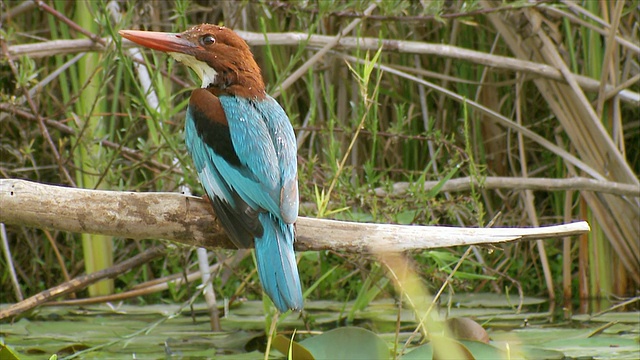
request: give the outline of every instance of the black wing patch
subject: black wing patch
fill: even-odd
[[[242,165],[233,146],[226,116],[218,97],[205,89],[198,89],[193,91],[189,105],[189,110],[198,135],[208,147],[230,164],[242,170]],[[248,248],[253,246],[253,239],[263,235],[263,228],[258,218],[258,212],[252,209],[224,179],[212,163],[207,168],[218,181],[218,185],[224,188],[232,197],[229,202],[206,189],[215,212],[233,243],[239,248]]]
[[[206,89],[197,89],[193,91],[190,99],[189,108],[198,135],[214,152],[220,156],[233,166],[241,167],[241,163],[233,146],[226,116],[219,99]]]

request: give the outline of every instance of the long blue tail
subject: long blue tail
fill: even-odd
[[[256,257],[258,274],[265,291],[280,312],[284,312],[288,310],[300,311],[303,307],[303,299],[293,244],[294,238],[294,228],[292,224],[288,224],[267,212],[259,213],[259,220],[264,230],[262,238],[255,238]]]

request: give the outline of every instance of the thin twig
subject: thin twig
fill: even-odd
[[[382,21],[420,22],[447,19],[453,19],[476,16],[496,12],[509,11],[521,9],[527,7],[535,7],[543,5],[546,2],[552,2],[552,0],[542,0],[531,3],[519,3],[515,5],[507,5],[496,8],[484,8],[465,12],[447,13],[435,15],[367,15],[371,20]],[[316,14],[320,12],[317,8],[297,6],[297,2],[268,1],[267,4],[275,9],[282,8],[289,8],[294,7],[299,11]],[[323,16],[330,16],[350,18],[359,18],[365,16],[366,10],[363,13],[351,11],[338,11],[323,13]]]
[[[183,174],[182,170],[174,165],[167,165],[152,159],[149,159],[147,154],[142,153],[138,150],[127,147],[121,143],[117,143],[107,140],[100,140],[99,143],[103,146],[113,149],[121,153],[126,158],[132,161],[141,161],[145,163],[148,168],[154,171],[167,171],[178,174]],[[54,128],[65,135],[76,136],[76,130],[58,121],[49,118],[41,117],[47,126]],[[35,115],[5,103],[0,103],[0,110],[12,113],[25,119],[34,121],[38,121],[38,119]]]
[[[61,253],[55,240],[51,234],[49,230],[44,230],[43,232],[51,245],[63,275],[65,281],[70,281],[71,279]],[[71,293],[70,295],[75,299],[75,294]]]
[[[20,85],[21,89],[23,92],[28,104],[38,123],[42,135],[49,146],[60,170],[70,185],[75,186],[75,182],[64,165],[64,163],[56,146],[45,124],[43,119],[39,114],[39,110],[28,91],[21,83]],[[11,57],[7,56],[6,58],[10,68],[15,78],[20,78],[19,73]],[[7,43],[3,41],[1,43],[2,49],[4,54],[8,54]]]
[[[86,36],[93,42],[106,46],[108,42],[97,35],[85,29],[61,13],[51,7],[47,4],[40,0],[36,0],[35,2],[38,7],[43,10],[49,13],[64,23],[72,29]]]
[[[278,97],[281,92],[285,90],[306,73],[308,69],[321,59],[328,51],[337,46],[341,38],[345,36],[353,30],[363,19],[359,18],[354,20],[349,24],[337,35],[331,40],[321,49],[296,70],[280,84],[277,91],[274,92],[273,96]],[[362,17],[368,16],[378,6],[374,3],[365,10]]]
[[[131,290],[109,295],[99,296],[88,298],[46,302],[44,305],[58,306],[56,305],[67,306],[80,306],[101,303],[121,301],[128,299],[151,294],[167,290],[171,287],[177,287],[184,286],[186,282],[187,284],[202,278],[202,272],[198,270],[190,273],[186,277],[181,273],[172,275],[158,279],[151,280],[134,286]],[[227,262],[221,262],[208,267],[208,271],[211,273],[217,270]]]
[[[425,80],[397,70],[383,64],[377,64],[376,67],[382,70],[402,77],[424,85],[439,92],[447,94],[451,98],[461,103],[465,103],[502,125],[518,132],[522,132],[525,136],[533,140],[542,146],[585,172],[595,178],[601,180],[606,180],[604,176],[587,164],[565,150],[557,146],[528,128],[519,125],[515,123],[501,114],[478,103],[470,100],[452,91]],[[362,63],[366,63],[369,61],[348,55],[341,54],[342,57],[350,61]]]
[[[89,274],[81,276],[39,293],[27,299],[0,310],[0,320],[17,315],[55,298],[84,288],[103,279],[115,277],[131,269],[163,255],[166,252],[164,246],[157,246],[122,262],[116,266]]]
[[[598,94],[596,106],[595,110],[598,118],[602,118],[604,107],[606,90],[605,87],[605,83],[608,77],[614,82],[613,86],[617,80],[617,71],[612,71],[610,66],[612,61],[614,61],[613,51],[617,51],[617,45],[615,41],[615,36],[619,26],[625,2],[623,1],[619,1],[615,3],[615,7],[612,15],[613,19],[609,33],[609,34],[605,42],[605,50],[602,56],[603,60],[600,82],[600,87]]]
[[[610,28],[608,24],[602,22],[603,28],[600,28],[591,23],[580,18],[569,12],[565,11],[558,7],[554,6],[544,6],[539,9],[544,10],[544,11],[567,19],[573,23],[596,32],[606,38],[610,33]],[[640,55],[640,46],[638,46],[637,41],[631,41],[616,34],[615,39],[619,44],[638,55]],[[567,2],[567,3],[571,9],[575,4],[571,2]],[[594,16],[589,12],[587,12],[590,16]]]
[[[17,300],[21,301],[23,300],[23,296],[18,279],[16,273],[7,236],[6,227],[4,223],[0,223],[0,238],[2,246],[3,252],[9,273],[12,285],[13,285],[15,295]]]

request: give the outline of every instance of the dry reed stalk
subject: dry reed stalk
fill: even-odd
[[[540,78],[533,80],[570,139],[581,159],[607,179],[636,186],[640,186],[637,178],[598,117],[593,107],[575,81],[550,37],[542,26],[543,20],[542,16],[537,10],[528,10],[504,16],[489,13],[488,17],[516,57],[523,59],[532,59],[537,62],[551,65],[563,74],[568,85]],[[623,264],[635,282],[640,284],[640,250],[637,240],[640,236],[638,225],[640,221],[637,201],[627,201],[614,196],[603,194],[598,195],[585,191],[581,192]],[[516,29],[521,29],[523,25],[527,31],[524,35],[517,33]],[[491,2],[483,1],[483,6],[492,7]],[[520,15],[524,15],[526,21],[522,24]]]

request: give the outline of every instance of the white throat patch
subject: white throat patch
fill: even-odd
[[[173,52],[169,52],[169,55],[179,62],[180,62],[188,66],[193,69],[202,81],[202,88],[206,88],[215,83],[215,80],[218,74],[214,69],[204,62],[196,59],[194,56],[181,53]]]

